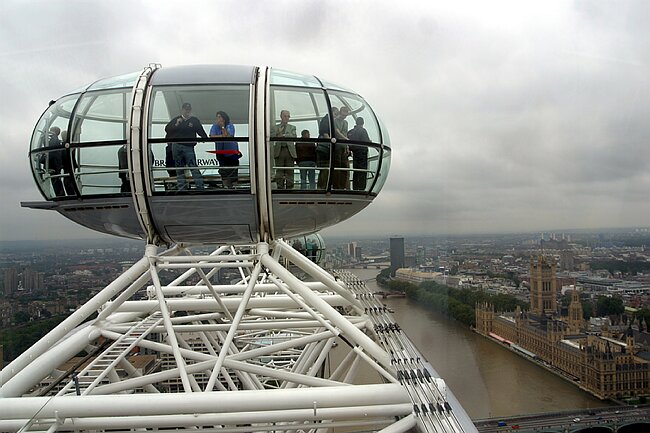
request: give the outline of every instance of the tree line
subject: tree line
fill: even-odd
[[[612,274],[619,272],[625,275],[630,275],[634,276],[640,273],[644,274],[650,272],[650,262],[638,260],[633,261],[611,260],[594,260],[590,262],[591,269],[605,269]]]
[[[390,269],[383,269],[376,278],[378,285],[388,290],[406,293],[408,298],[429,309],[446,315],[468,325],[475,326],[475,304],[486,302],[493,305],[496,312],[505,312],[514,311],[518,305],[523,310],[529,310],[529,304],[507,294],[498,294],[492,295],[480,290],[468,289],[457,289],[431,281],[423,282],[418,285],[404,281],[390,279]],[[623,315],[625,309],[622,298],[616,297],[601,296],[594,301],[587,299],[581,299],[584,319],[588,321],[591,316],[603,317]],[[635,315],[638,321],[645,319],[646,323],[650,326],[650,309],[641,309]],[[569,306],[571,295],[564,295],[561,299],[562,305]]]
[[[428,309],[451,317],[467,325],[475,326],[475,307],[477,303],[487,302],[493,305],[496,311],[514,311],[518,305],[523,309],[528,309],[528,304],[511,295],[503,294],[492,295],[480,290],[466,289],[456,289],[430,280],[417,285],[409,282],[397,280],[388,280],[389,270],[385,269],[377,277],[378,284],[388,290],[406,293],[407,297]]]
[[[16,326],[3,329],[0,332],[0,341],[4,347],[3,361],[7,362],[13,360],[65,319],[67,315],[59,315],[47,319],[37,320]]]

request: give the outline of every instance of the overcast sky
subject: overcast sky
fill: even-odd
[[[77,226],[56,213],[19,208],[19,201],[42,200],[30,173],[27,155],[32,129],[49,101],[100,78],[138,71],[153,61],[164,65],[216,63],[266,65],[314,75],[357,91],[372,105],[390,130],[394,153],[389,179],[379,197],[364,212],[325,232],[332,235],[483,233],[585,228],[650,226],[650,2],[646,1],[392,1],[160,1],[1,0],[0,5],[0,194],[0,240],[82,238],[97,237],[96,233]]]

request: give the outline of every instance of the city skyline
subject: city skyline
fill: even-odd
[[[19,201],[42,201],[29,172],[27,154],[32,129],[48,102],[97,79],[137,71],[152,61],[165,65],[206,63],[263,64],[298,72],[315,74],[363,94],[388,127],[394,150],[389,179],[383,191],[368,209],[323,233],[332,236],[364,236],[399,233],[405,235],[534,232],[648,226],[650,179],[650,159],[647,152],[649,103],[643,90],[648,88],[648,39],[645,23],[650,16],[650,5],[642,1],[541,4],[516,2],[408,3],[397,9],[393,3],[361,1],[336,7],[305,2],[196,2],[194,10],[179,10],[175,3],[131,2],[7,2],[2,3],[0,51],[3,105],[0,110],[5,127],[0,142],[5,151],[0,158],[3,208],[0,214],[0,240],[94,238],[103,236],[75,225],[56,213],[19,208]],[[223,17],[216,31],[213,16]],[[182,32],[168,31],[178,25]]]
[[[503,343],[485,343],[475,339],[465,320],[474,318],[474,314],[460,316],[452,321],[447,317],[454,309],[445,310],[437,316],[427,309],[426,303],[413,300],[398,304],[382,299],[401,316],[398,321],[410,338],[415,337],[417,347],[428,351],[425,356],[442,376],[473,419],[535,412],[573,409],[579,411],[608,403],[593,399],[574,385],[571,379],[564,383],[548,383],[560,380],[545,369],[520,365],[529,362],[511,355],[517,351],[504,350]],[[142,251],[137,242],[113,238],[109,241],[21,242],[2,242],[3,286],[0,295],[0,319],[7,329],[22,329],[25,322],[36,326],[76,308],[140,258]],[[529,273],[530,257],[536,257],[545,251],[538,238],[524,235],[490,237],[422,238],[407,236],[397,239],[402,241],[406,266],[421,266],[422,271],[405,272],[401,269],[398,276],[413,282],[433,281],[448,285],[451,292],[468,296],[466,309],[476,307],[470,296],[506,294],[526,303],[529,297]],[[583,300],[590,308],[584,310],[585,318],[603,316],[601,308],[630,307],[626,314],[636,311],[640,317],[650,318],[648,309],[649,257],[647,232],[616,231],[609,233],[587,233],[571,235],[571,243],[557,242],[548,244],[547,256],[555,261],[560,256],[557,266],[557,305],[566,297],[560,297],[559,288],[571,290],[579,285]],[[381,274],[376,258],[382,255],[382,265],[390,254],[391,238],[385,236],[369,241],[328,242],[325,269],[355,269],[360,279],[370,284]],[[503,376],[486,373],[496,371],[485,364],[504,366],[504,362],[516,369],[527,368],[526,386],[522,386],[519,372],[504,383]],[[5,335],[12,335],[10,344],[4,346],[8,361],[26,347],[16,335],[5,330]],[[19,288],[18,281],[36,273],[42,274],[41,282]],[[622,323],[614,316],[609,330],[626,330],[629,322]],[[618,303],[600,303],[610,293],[623,300]],[[194,248],[194,255],[204,256],[209,248]],[[638,338],[640,351],[650,340]],[[636,332],[642,332],[640,319],[634,324]],[[562,234],[547,234],[547,238],[562,238]],[[170,281],[174,277],[165,271],[165,279]],[[467,360],[467,367],[459,367],[461,360]],[[550,399],[548,386],[555,390]],[[432,328],[436,329],[436,338],[431,337]],[[567,252],[572,260],[563,260]],[[513,398],[520,402],[516,405],[511,404]],[[381,290],[374,284],[370,290]],[[147,296],[143,289],[139,296]]]

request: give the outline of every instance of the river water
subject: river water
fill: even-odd
[[[489,340],[471,331],[464,325],[438,314],[431,312],[404,298],[390,298],[382,301],[394,311],[393,315],[396,321],[411,340],[442,377],[468,414],[473,419],[496,417],[563,410],[600,407],[608,405],[564,380]],[[378,269],[349,269],[356,275],[372,290],[378,290],[375,280],[365,281],[377,276]]]

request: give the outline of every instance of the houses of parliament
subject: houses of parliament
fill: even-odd
[[[509,346],[514,350],[545,365],[562,376],[601,399],[621,399],[650,395],[650,353],[647,349],[650,342],[650,334],[643,331],[643,325],[618,328],[603,326],[596,330],[590,328],[584,318],[578,290],[573,290],[568,312],[561,314],[557,299],[556,264],[542,255],[530,261],[530,311],[522,311],[519,307],[513,312],[496,312],[491,304],[481,304],[476,307],[476,332]]]

